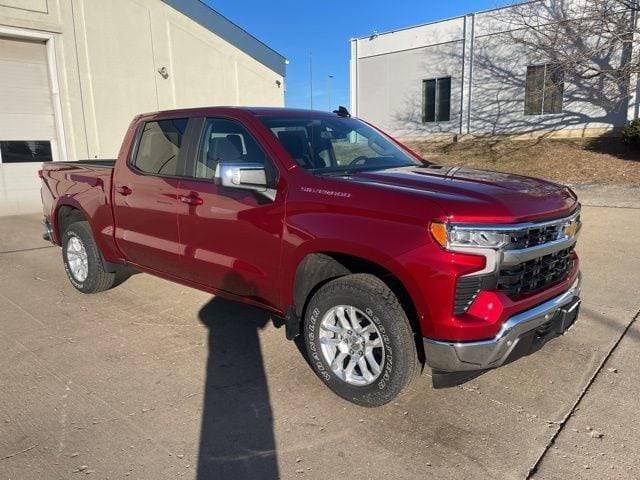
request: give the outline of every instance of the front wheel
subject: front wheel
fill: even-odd
[[[309,302],[304,322],[304,338],[309,360],[316,374],[338,395],[361,406],[372,407],[383,405],[395,398],[419,373],[419,363],[413,333],[405,313],[392,291],[377,277],[367,274],[355,274],[336,279],[322,286]]]
[[[116,274],[105,271],[104,266],[100,252],[93,238],[88,222],[84,221],[78,221],[69,225],[63,235],[62,244],[63,261],[65,270],[70,281],[75,288],[84,293],[95,293],[110,289],[115,284]]]

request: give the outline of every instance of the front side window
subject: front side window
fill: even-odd
[[[414,165],[421,163],[373,128],[362,121],[353,118],[321,116],[315,118],[303,117],[261,117],[261,121],[267,126],[296,163],[305,169],[316,173],[343,172],[358,170],[372,170]]]
[[[451,108],[451,77],[444,77],[442,78],[423,80],[423,110],[422,115],[424,123],[446,122],[450,120]]]
[[[265,165],[268,178],[274,178],[275,172],[265,153],[251,134],[239,123],[233,120],[214,118],[208,118],[205,123],[203,136],[195,163],[194,177],[201,179],[214,179],[217,163],[249,163]]]
[[[140,140],[135,160],[133,163],[134,167],[142,172],[150,174],[172,176],[178,175],[178,159],[183,138],[189,119],[181,118],[146,122]]]
[[[564,77],[564,72],[560,65],[554,64],[546,64],[542,65],[527,66],[525,94],[525,115],[537,115],[562,113],[563,109]]]

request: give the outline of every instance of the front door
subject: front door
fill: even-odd
[[[177,275],[180,271],[180,248],[177,223],[177,192],[180,174],[184,167],[185,152],[181,153],[181,146],[188,122],[186,118],[146,121],[139,136],[137,149],[127,165],[119,166],[114,176],[114,197],[115,237],[118,246],[129,262],[166,274]]]
[[[204,122],[200,143],[189,162],[192,166],[191,178],[180,180],[178,191],[178,223],[183,252],[184,272],[192,281],[276,307],[279,303],[278,292],[278,280],[280,268],[280,253],[284,214],[283,195],[280,191],[273,200],[254,192],[223,187],[214,184],[215,169],[218,162],[244,162],[265,164],[268,173],[275,185],[276,171],[274,165],[255,139],[244,126],[234,120],[209,118]]]

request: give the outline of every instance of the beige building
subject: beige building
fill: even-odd
[[[284,106],[285,58],[198,0],[0,0],[0,215],[36,212],[40,209],[38,170],[42,161],[116,157],[124,132],[133,116],[143,112],[194,106],[225,105]]]

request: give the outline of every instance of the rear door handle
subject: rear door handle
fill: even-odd
[[[131,195],[129,194],[133,193],[131,189],[129,187],[125,186],[122,186],[117,188],[117,192],[124,196]]]
[[[183,203],[185,203],[191,205],[202,205],[203,203],[203,199],[197,195],[193,194],[189,194],[191,195],[179,195],[179,200]]]

